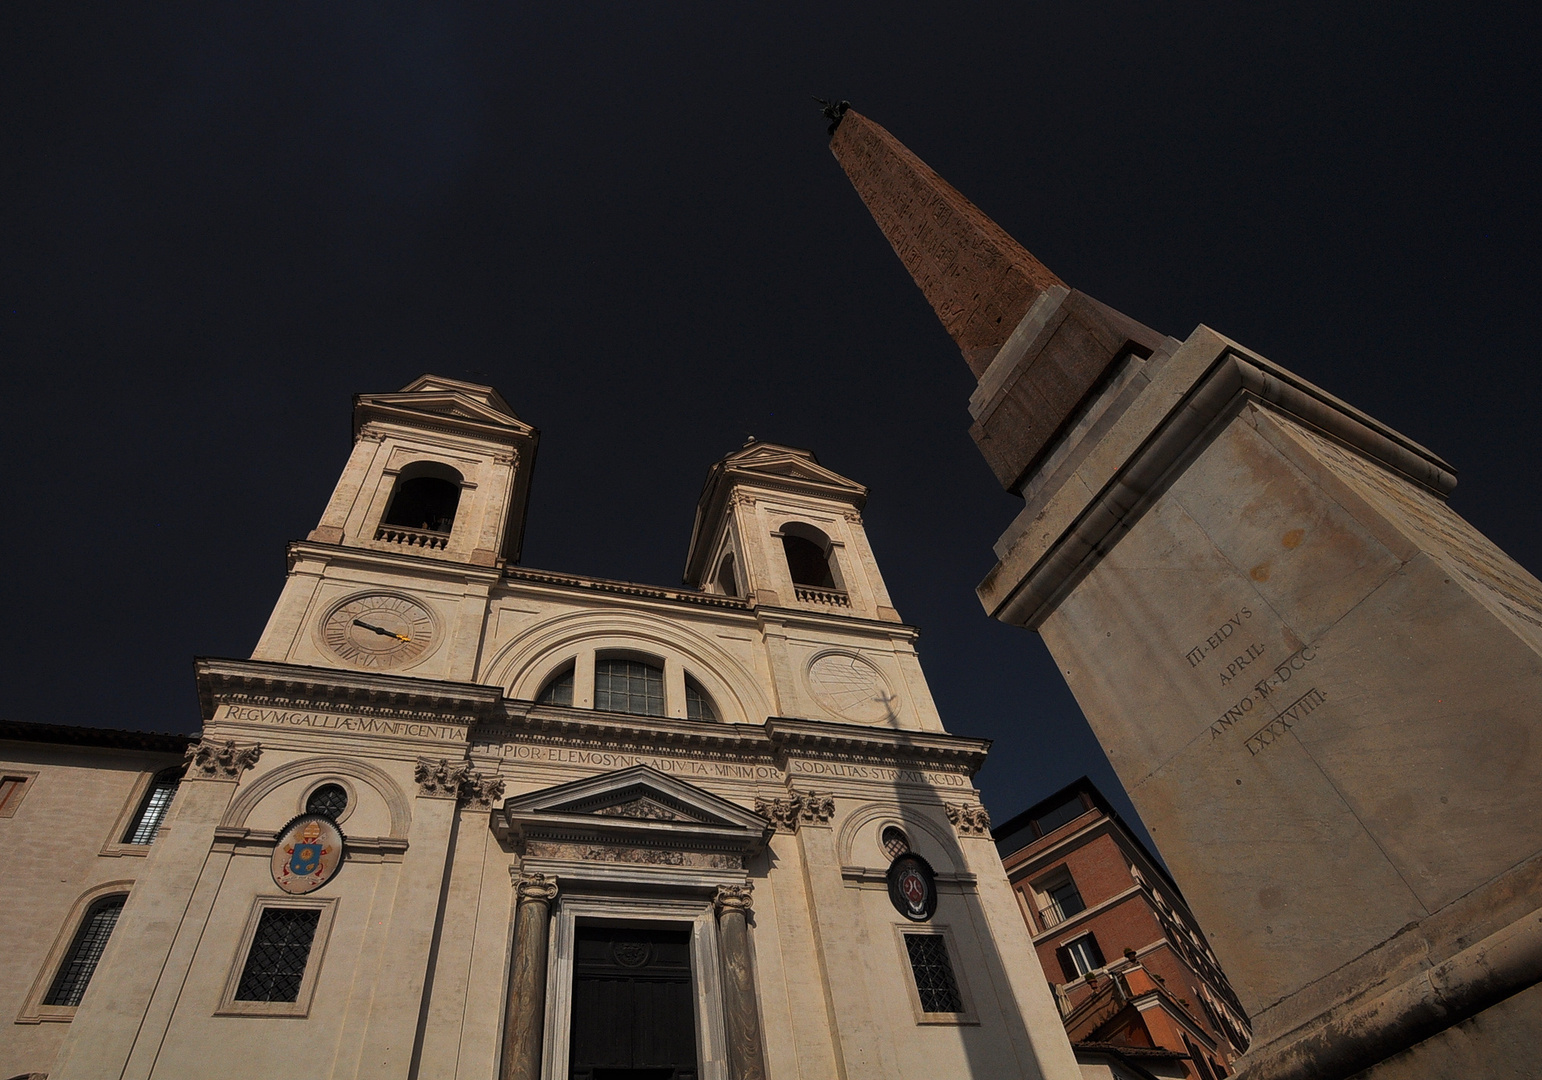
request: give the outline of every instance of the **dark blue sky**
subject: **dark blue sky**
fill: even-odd
[[[395,389],[423,371],[494,383],[543,435],[525,550],[526,565],[676,584],[706,466],[753,435],[816,449],[823,463],[871,486],[868,530],[902,616],[922,627],[921,656],[949,729],[998,740],[980,784],[997,821],[1085,772],[1129,807],[1038,638],[986,620],[972,592],[1016,503],[997,488],[966,434],[972,378],[829,155],[813,94],[842,96],[886,126],[1074,286],[1178,338],[1205,321],[1444,454],[1461,474],[1453,504],[1528,567],[1540,566],[1536,363],[1539,116],[1537,19],[1525,7],[1403,5],[1380,16],[1345,5],[1112,4],[644,5],[145,5],[12,2],[0,7],[0,348],[9,550],[4,717],[171,731],[197,724],[190,658],[247,655],[281,586],[284,543],[312,528],[347,453],[351,394]]]

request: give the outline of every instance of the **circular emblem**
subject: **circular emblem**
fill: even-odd
[[[334,821],[327,815],[308,813],[295,818],[280,832],[272,859],[272,873],[275,883],[286,893],[301,895],[315,891],[330,881],[343,861],[345,839]]]
[[[412,663],[427,653],[434,645],[436,638],[435,622],[428,610],[417,602],[404,596],[386,593],[369,593],[353,597],[333,608],[322,622],[322,637],[328,649],[344,661],[364,668],[391,668]]]
[[[929,920],[935,912],[937,903],[934,871],[922,857],[911,851],[897,857],[891,864],[887,874],[888,892],[894,907],[909,920],[920,922]]]
[[[834,714],[855,723],[875,724],[897,720],[898,700],[877,668],[865,659],[850,653],[831,652],[816,656],[807,670],[807,681],[815,699]]]
[[[647,964],[651,958],[651,949],[649,943],[644,942],[618,941],[613,943],[612,950],[614,958],[619,965],[629,968],[638,968]]]

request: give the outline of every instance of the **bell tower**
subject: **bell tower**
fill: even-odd
[[[893,622],[900,622],[869,546],[860,513],[868,494],[867,488],[820,465],[812,451],[754,440],[712,466],[700,500],[685,572],[685,583],[692,588],[745,598],[754,605],[809,610]]]
[[[518,419],[496,389],[425,374],[396,393],[356,395],[353,419],[354,449],[320,522],[309,540],[367,549],[412,554],[482,566],[518,561],[531,473],[538,436],[536,429]]]
[[[518,561],[539,431],[519,419],[495,388],[425,374],[395,393],[357,395],[353,415],[354,447],[319,522],[306,539],[289,545],[289,579],[252,658],[310,665],[362,668],[432,678],[464,680],[474,677],[488,595],[504,565]]]

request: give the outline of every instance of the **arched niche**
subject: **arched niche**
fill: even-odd
[[[401,788],[391,776],[368,762],[334,756],[306,758],[287,763],[264,774],[240,792],[230,805],[220,823],[221,828],[246,828],[248,819],[265,798],[291,782],[322,778],[343,777],[358,781],[381,796],[389,815],[389,838],[406,839],[411,823],[410,803]],[[296,811],[286,805],[287,816],[292,817]],[[359,788],[353,787],[351,793],[357,795]],[[307,791],[316,785],[308,785]]]
[[[915,803],[903,808],[897,801],[868,803],[846,816],[835,839],[841,865],[883,868],[892,860],[883,852],[879,837],[885,826],[896,825],[906,834],[911,850],[922,856],[938,873],[961,873],[964,869],[956,839],[950,827],[926,814]],[[942,808],[939,804],[936,808],[940,818]]]

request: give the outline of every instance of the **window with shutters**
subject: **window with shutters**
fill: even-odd
[[[308,1015],[335,907],[335,898],[274,897],[258,899],[250,916],[218,1010],[223,1015],[259,1015],[301,1017]]]
[[[0,775],[0,818],[11,818],[20,806],[28,788],[37,774],[33,772],[8,772]]]
[[[1069,942],[1057,951],[1067,981],[1074,981],[1105,965],[1105,960],[1093,934],[1086,934]]]

